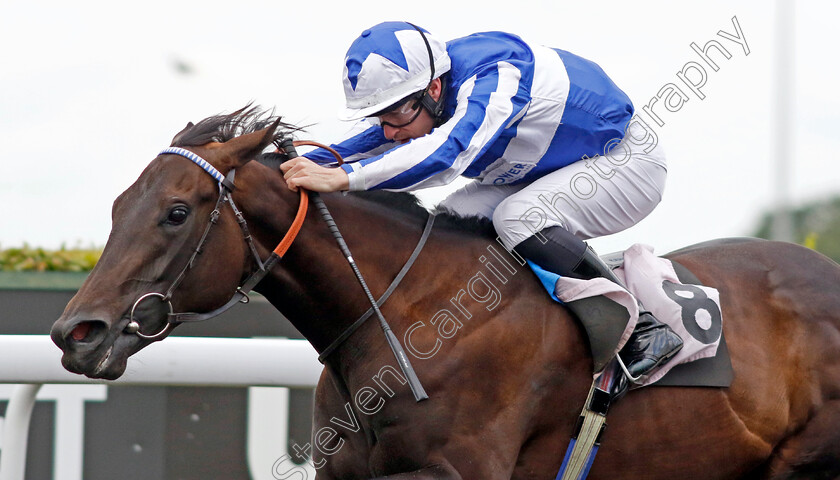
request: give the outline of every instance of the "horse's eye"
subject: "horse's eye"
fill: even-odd
[[[170,210],[165,223],[172,225],[179,225],[185,222],[189,214],[189,209],[184,206],[176,206]]]

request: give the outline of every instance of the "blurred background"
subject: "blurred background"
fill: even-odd
[[[840,261],[840,141],[840,70],[836,29],[840,3],[814,0],[739,1],[708,0],[702,3],[534,0],[431,3],[315,0],[287,2],[193,0],[126,2],[1,0],[0,9],[0,334],[45,334],[95,262],[109,232],[111,203],[187,122],[234,111],[252,101],[281,115],[288,122],[309,127],[300,137],[330,143],[350,127],[336,118],[343,104],[341,77],[345,50],[363,29],[385,20],[409,20],[445,40],[492,29],[517,33],[534,43],[565,49],[597,62],[633,100],[641,118],[653,128],[668,154],[669,176],[664,199],[653,214],[629,230],[590,242],[602,254],[642,242],[660,254],[709,239],[744,235],[780,238],[811,246]],[[311,391],[290,391],[284,413],[291,421],[288,432],[251,408],[252,392],[244,389],[111,387],[91,386],[83,421],[74,418],[75,429],[61,428],[60,402],[79,401],[77,391],[59,391],[35,406],[26,479],[194,478],[271,479],[273,461],[310,439]],[[177,334],[189,336],[301,338],[261,296],[248,305],[231,311],[217,322],[179,328]],[[705,69],[702,99],[676,76],[693,61]],[[251,441],[245,412],[281,437]],[[710,69],[690,45],[704,48],[713,39],[726,49],[729,59],[713,48],[709,53],[719,70]],[[424,204],[431,207],[457,185],[419,192]],[[657,96],[672,97],[670,112],[662,98],[651,107],[664,125],[657,125],[643,109]],[[58,454],[69,444],[77,456],[74,469],[61,464]],[[0,388],[0,431],[9,390]],[[77,273],[32,273],[1,270],[63,270]],[[728,39],[737,36],[736,21],[745,46]],[[255,457],[253,445],[266,447],[260,458]],[[687,74],[700,84],[697,70]],[[142,409],[145,416],[124,415]]]
[[[783,12],[778,27],[772,3],[756,0],[735,3],[713,0],[678,8],[668,1],[630,2],[488,1],[429,4],[363,1],[338,4],[332,1],[280,2],[241,1],[231,4],[212,1],[78,2],[5,0],[0,5],[0,165],[0,249],[26,244],[48,248],[104,246],[109,231],[111,203],[187,122],[234,110],[250,102],[274,109],[291,123],[310,126],[302,136],[329,143],[350,127],[335,118],[343,103],[341,76],[345,50],[364,28],[385,20],[409,20],[446,40],[484,30],[502,30],[520,34],[532,42],[562,48],[595,61],[632,97],[638,112],[669,83],[678,86],[689,99],[672,113],[660,101],[654,106],[665,126],[656,125],[642,112],[643,119],[655,129],[668,154],[669,178],[664,200],[654,213],[632,229],[592,242],[604,254],[643,241],[660,253],[718,237],[771,234],[767,213],[783,202],[796,213],[790,239],[822,248],[838,243],[838,203],[834,199],[840,189],[840,165],[835,158],[840,142],[835,132],[840,125],[840,67],[834,60],[838,43],[834,30],[840,4],[826,1],[798,1],[794,14]],[[702,46],[715,39],[732,55],[729,59],[712,50],[719,71],[707,68],[702,100],[676,77],[689,61],[703,63],[690,45]],[[736,36],[733,17],[737,19],[749,50],[718,35],[719,30]],[[420,197],[431,206],[455,186],[420,192]],[[777,89],[777,71],[788,72]],[[788,58],[779,70],[776,59]]]

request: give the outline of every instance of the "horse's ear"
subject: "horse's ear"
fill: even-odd
[[[275,132],[280,124],[279,119],[271,125],[264,129],[234,138],[224,143],[221,148],[222,152],[233,162],[230,168],[240,167],[260,154],[265,148],[271,144],[275,137]]]
[[[182,136],[191,129],[192,129],[194,125],[192,122],[188,122],[185,128],[173,137],[173,138],[172,142],[170,146],[176,146],[179,142]]]

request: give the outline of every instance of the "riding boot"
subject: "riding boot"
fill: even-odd
[[[565,276],[583,279],[602,277],[624,287],[611,268],[602,261],[592,248],[562,227],[557,226],[544,229],[534,236],[530,237],[515,247],[516,251],[546,270]],[[640,310],[638,322],[627,343],[618,354],[633,380],[640,379],[671,358],[682,348],[683,343],[680,337],[665,324],[661,323],[639,303]]]
[[[635,378],[643,377],[674,356],[682,347],[683,343],[681,339],[671,328],[657,320],[652,313],[644,309],[643,304],[637,300],[640,312],[637,324],[624,348],[619,353],[630,375]],[[578,265],[573,269],[573,273],[585,278],[603,277],[619,285],[624,286],[609,266],[604,263],[591,247],[587,247]]]

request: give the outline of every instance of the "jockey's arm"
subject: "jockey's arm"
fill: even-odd
[[[475,159],[480,157],[506,127],[527,105],[529,98],[519,89],[520,71],[512,65],[501,62],[479,75],[474,76],[458,90],[456,111],[448,121],[428,134],[393,148],[381,154],[343,165],[343,169],[348,172],[350,190],[384,189],[398,191],[412,190],[448,184],[463,173]]]
[[[502,62],[474,77],[458,90],[456,112],[446,123],[429,134],[398,146],[384,138],[381,127],[370,126],[366,131],[336,145],[352,155],[340,169],[323,168],[313,162],[286,163],[283,171],[290,188],[302,187],[320,191],[387,189],[385,190],[412,190],[448,184],[456,178],[496,140],[504,127],[524,109],[530,99],[519,90],[520,72],[514,65]],[[315,162],[326,163],[326,152],[316,151],[316,157]],[[334,170],[343,170],[343,176]]]

